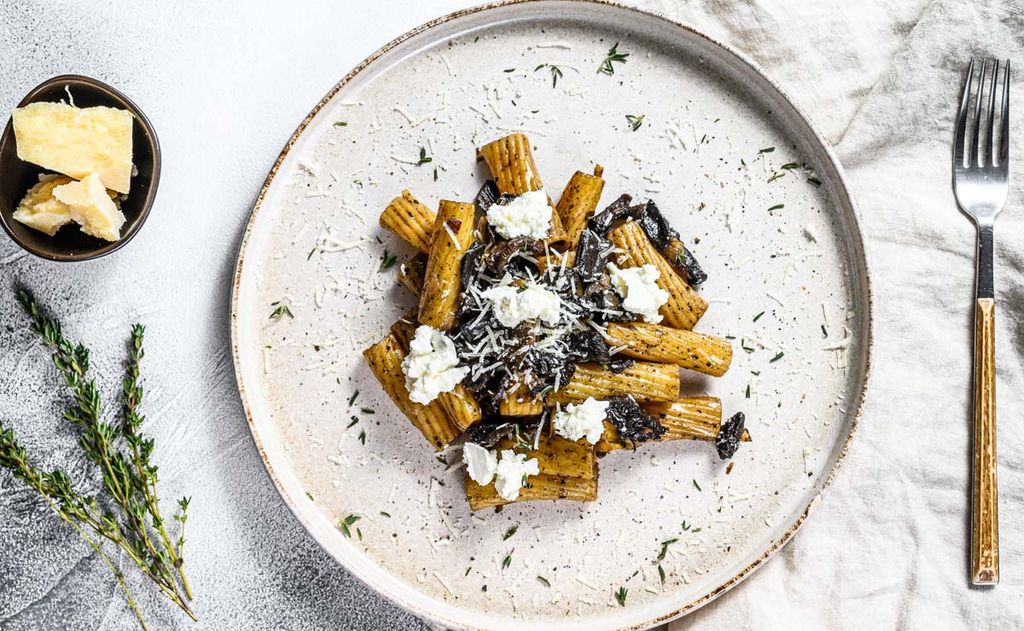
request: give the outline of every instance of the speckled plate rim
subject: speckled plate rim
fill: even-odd
[[[612,0],[503,0],[457,11],[418,26],[389,42],[358,64],[322,98],[302,121],[284,146],[269,173],[255,201],[240,243],[230,301],[230,327],[233,364],[242,405],[252,437],[266,469],[282,499],[296,518],[324,550],[350,572],[380,594],[417,616],[454,629],[484,628],[457,618],[451,613],[464,610],[433,598],[401,583],[373,564],[360,568],[320,538],[314,515],[308,515],[309,505],[301,501],[303,490],[297,483],[293,489],[274,468],[260,434],[247,393],[239,341],[239,295],[246,268],[245,257],[259,212],[280,168],[310,123],[333,98],[357,76],[385,55],[411,39],[439,26],[469,16],[517,5],[540,5],[563,6],[577,4],[584,10],[589,7],[615,8],[652,18],[719,49],[765,83],[792,111],[825,159],[831,172],[824,174],[838,212],[843,214],[846,241],[851,250],[849,257],[856,268],[848,275],[861,285],[854,289],[855,305],[860,319],[862,345],[858,359],[861,369],[860,388],[844,420],[850,427],[831,468],[821,479],[819,489],[783,534],[769,544],[762,554],[730,578],[697,598],[679,605],[670,612],[624,626],[600,627],[627,630],[646,629],[684,616],[714,600],[749,576],[789,542],[817,506],[837,475],[859,427],[871,375],[874,340],[874,303],[869,271],[869,253],[860,229],[858,208],[835,151],[806,113],[782,88],[743,53],[689,25],[659,14],[624,5]],[[383,574],[399,584],[392,593],[376,582]]]

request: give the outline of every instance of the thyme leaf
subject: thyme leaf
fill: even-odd
[[[389,269],[394,266],[397,260],[397,255],[392,255],[385,249],[378,269],[378,273],[381,273]]]
[[[617,41],[609,50],[605,58],[601,63],[597,72],[601,74],[614,75],[615,71],[614,63],[626,63],[630,53],[620,53],[617,49],[619,43]]]
[[[626,115],[625,117],[632,131],[637,131],[642,125],[646,115]]]
[[[275,309],[270,313],[269,319],[274,320],[280,320],[283,316],[287,316],[290,318],[294,318],[294,316],[287,305],[282,304],[278,303],[273,303],[277,305]]]
[[[544,68],[548,68],[552,78],[552,88],[556,88],[558,80],[564,76],[563,72],[560,67],[554,64],[540,64],[533,70],[536,72]]]
[[[669,546],[673,544],[678,542],[678,538],[672,538],[661,543],[661,547],[655,563],[659,563],[665,559]]]
[[[620,586],[618,591],[614,592],[614,596],[621,607],[624,607],[627,599],[628,591],[625,587]]]
[[[338,523],[338,527],[346,538],[351,538],[351,532],[350,527],[360,520],[361,516],[355,514],[351,514]]]

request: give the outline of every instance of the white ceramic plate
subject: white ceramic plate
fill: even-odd
[[[642,12],[606,4],[540,0],[466,11],[428,24],[392,42],[345,77],[302,123],[269,176],[253,212],[239,256],[231,317],[238,384],[256,443],[285,501],[314,538],[347,569],[406,609],[455,628],[642,628],[687,612],[714,598],[754,570],[791,537],[836,472],[856,425],[868,374],[871,306],[865,259],[852,201],[833,153],[798,108],[743,56],[692,29]],[[722,396],[727,414],[745,410],[754,442],[742,448],[729,475],[709,444],[699,443],[649,445],[635,453],[613,453],[601,462],[600,499],[591,504],[537,503],[471,516],[464,499],[460,471],[450,474],[379,389],[359,354],[414,302],[393,284],[396,269],[378,273],[383,250],[405,257],[409,250],[376,226],[378,212],[405,187],[433,205],[441,198],[471,199],[485,177],[473,147],[513,130],[529,132],[543,179],[554,197],[574,170],[606,166],[606,203],[622,192],[655,199],[697,254],[711,277],[702,290],[712,307],[697,329],[736,337],[734,366],[723,380],[688,378],[687,390]],[[609,76],[596,71],[614,43],[630,57]],[[667,578],[662,584],[655,561],[662,541],[678,537],[661,563]],[[348,515],[360,515],[347,539],[335,525]],[[278,300],[288,305],[295,318],[268,318]],[[625,115],[644,115],[642,127],[632,132]],[[621,586],[629,590],[624,607],[612,595]],[[421,146],[432,161],[418,166]],[[563,73],[553,87],[551,64]]]

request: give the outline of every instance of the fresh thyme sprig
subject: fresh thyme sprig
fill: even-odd
[[[540,64],[533,70],[536,72],[547,67],[549,69],[552,79],[552,89],[557,86],[558,79],[564,76],[560,66],[552,64]]]
[[[59,321],[45,314],[28,290],[18,289],[17,300],[31,320],[31,328],[51,351],[54,363],[73,397],[73,404],[64,414],[64,418],[80,430],[79,444],[88,460],[99,468],[103,481],[103,495],[99,498],[82,495],[75,491],[67,474],[60,469],[42,473],[34,466],[18,443],[13,431],[0,424],[0,467],[6,468],[44,498],[59,517],[74,527],[111,569],[144,630],[147,626],[122,572],[112,562],[104,547],[108,542],[126,553],[139,570],[153,581],[164,595],[193,619],[197,618],[190,605],[192,593],[185,575],[182,553],[189,498],[181,499],[175,520],[180,524],[177,538],[172,540],[164,525],[157,496],[157,467],[150,462],[155,442],[140,432],[145,419],[138,410],[144,393],[139,380],[139,366],[143,356],[144,326],[133,326],[123,387],[122,419],[120,425],[103,421],[100,396],[94,380],[87,378],[90,351],[81,344],[73,345],[63,334]]]
[[[614,63],[626,63],[630,53],[619,53],[617,49],[618,43],[617,41],[609,50],[605,58],[599,67],[597,72],[608,75],[614,75],[615,70]]]

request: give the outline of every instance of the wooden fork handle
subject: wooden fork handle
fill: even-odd
[[[972,482],[971,575],[973,585],[996,585],[999,580],[999,549],[996,442],[994,300],[990,298],[978,298],[976,302],[974,380],[974,413]]]

